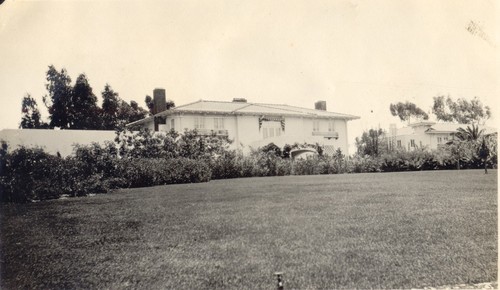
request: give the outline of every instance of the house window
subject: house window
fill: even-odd
[[[264,122],[262,126],[263,137],[264,139],[268,138],[277,137],[281,136],[282,130],[281,124],[280,122],[276,122],[273,121],[269,122]]]
[[[214,118],[214,129],[224,129],[224,118],[219,117],[215,117],[217,118]]]
[[[318,132],[319,130],[319,120],[313,120],[313,132]]]
[[[437,143],[440,144],[442,143],[442,137],[437,137]]]
[[[415,147],[415,141],[416,140],[412,139],[410,141],[410,147]]]
[[[402,143],[401,140],[397,140],[397,147],[400,148],[402,147]]]
[[[175,119],[171,119],[170,121],[170,125],[171,129],[174,129],[175,131]]]
[[[281,136],[281,127],[277,127],[279,128],[275,128],[275,136]]]
[[[195,117],[194,120],[194,128],[197,129],[204,129],[205,127],[205,122],[203,121],[205,121],[203,117]]]
[[[334,132],[335,130],[334,121],[332,120],[328,122],[328,131],[330,132]]]
[[[444,141],[448,141],[448,137],[444,137]]]

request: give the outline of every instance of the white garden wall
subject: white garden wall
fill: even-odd
[[[95,141],[103,145],[105,141],[113,141],[115,137],[115,131],[80,130],[59,130],[37,129],[5,129],[0,131],[0,141],[6,141],[9,147],[9,151],[11,151],[22,145],[29,147],[42,147],[47,153],[56,154],[58,152],[63,156],[69,156],[73,151],[73,145],[75,144],[88,145]]]

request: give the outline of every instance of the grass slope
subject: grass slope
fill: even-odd
[[[140,288],[144,289],[167,288],[241,288],[250,289],[275,287],[274,271],[284,271],[285,288],[406,288],[492,281],[497,279],[497,171],[486,175],[480,170],[467,171],[437,171],[402,173],[272,177],[212,181],[208,183],[121,190],[111,194],[22,205],[8,204],[1,205],[1,288]]]

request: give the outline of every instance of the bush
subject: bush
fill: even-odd
[[[2,186],[3,190],[0,192],[2,201],[17,202],[29,202],[35,200],[41,200],[57,198],[61,195],[61,182],[58,171],[63,165],[63,159],[46,153],[41,148],[31,148],[21,147],[4,156],[4,168],[2,171]]]
[[[288,159],[284,159],[276,155],[274,151],[265,152],[257,151],[251,154],[250,158],[254,159],[253,160],[253,167],[252,176],[282,176],[291,174],[292,162]]]
[[[376,172],[380,172],[381,170],[381,161],[379,158],[370,156],[368,155],[363,156],[357,155],[355,155],[349,160],[348,169],[347,169],[349,173],[359,173]]]
[[[80,163],[82,174],[89,176],[96,174],[100,174],[104,178],[111,178],[116,176],[115,170],[116,171],[118,155],[118,149],[114,143],[108,142],[103,146],[98,143],[93,143],[87,146],[77,145],[74,148],[74,159]]]
[[[144,187],[158,185],[185,183],[206,182],[210,180],[211,172],[207,164],[201,161],[184,158],[163,159],[159,158],[136,158],[132,159],[126,159],[120,160],[117,174],[127,182],[126,187]]]
[[[118,155],[123,158],[164,158],[168,159],[182,157],[192,159],[210,159],[220,155],[228,151],[228,148],[231,142],[228,138],[214,135],[201,135],[195,130],[187,130],[181,135],[174,131],[170,131],[165,133],[156,132],[146,129],[142,129],[136,132],[126,131],[118,132],[115,141],[117,143]]]
[[[292,173],[295,175],[314,175],[321,174],[323,170],[327,169],[326,163],[325,163],[324,159],[321,159],[316,156],[311,156],[313,157],[308,157],[307,159],[303,159],[295,160],[293,164],[293,169]]]
[[[236,151],[228,151],[210,161],[210,166],[212,174],[212,179],[218,179],[237,178],[243,176],[243,171],[241,167],[242,163],[238,160],[245,157],[238,155]]]

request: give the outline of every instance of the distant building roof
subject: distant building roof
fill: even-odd
[[[436,123],[436,124],[432,126],[425,132],[430,133],[452,133],[456,132],[459,128],[467,129],[466,128],[471,125],[464,124],[444,123]],[[480,130],[484,130],[483,134],[489,135],[488,134],[496,133],[497,129],[492,127],[480,126],[479,127]]]
[[[412,123],[407,126],[411,127],[426,126],[431,126],[435,124],[436,124],[436,122],[430,121],[419,121],[421,122]]]
[[[430,121],[421,122],[410,124],[406,127],[401,128],[397,128],[396,134],[392,136],[412,135],[419,134],[414,128],[421,127],[427,127],[424,133],[431,134],[449,134],[456,133],[459,128],[466,128],[471,125],[464,124],[448,123],[438,123]],[[479,126],[480,130],[484,130],[483,134],[487,135],[496,133],[498,129],[491,127]]]
[[[452,133],[457,131],[459,127],[460,128],[464,128],[468,125],[461,124],[447,123],[435,123],[435,124],[430,127],[430,128],[425,131],[428,133]]]
[[[284,104],[267,104],[259,103],[214,101],[200,100],[195,102],[179,106],[159,113],[154,116],[161,116],[172,115],[178,113],[207,113],[220,114],[243,115],[268,115],[291,116],[295,116],[323,118],[331,118],[351,120],[359,119],[361,117],[351,115],[319,110],[291,106]],[[152,118],[150,117],[129,124],[129,126],[140,124]]]

